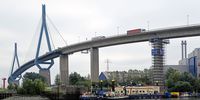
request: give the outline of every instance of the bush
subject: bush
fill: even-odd
[[[43,92],[45,89],[46,85],[42,80],[38,79],[33,80],[29,79],[27,79],[23,80],[23,82],[22,87],[18,88],[17,93],[22,94],[34,95],[38,95],[42,93],[40,92]]]

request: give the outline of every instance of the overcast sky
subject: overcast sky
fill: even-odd
[[[199,0],[50,0],[46,1],[46,10],[48,16],[67,42],[68,45],[80,42],[95,36],[110,36],[122,34],[125,34],[127,30],[138,28],[148,29],[148,21],[149,23],[149,29],[155,29],[162,28],[185,25],[187,24],[187,15],[189,15],[189,24],[199,24],[200,22],[199,6],[200,2]],[[20,63],[21,65],[35,56],[39,34],[39,29],[41,22],[41,10],[42,0],[1,0],[0,7],[0,78],[8,76],[10,71],[13,58],[14,46],[14,42],[18,42],[18,52]],[[151,65],[151,46],[149,42],[145,42],[141,43],[134,43],[101,48],[99,52],[100,54],[100,72],[106,70],[106,59],[110,59],[110,70],[117,70],[140,69],[149,68]],[[181,40],[187,40],[188,44],[188,53],[198,47],[199,49],[200,37],[193,37],[191,38],[183,38],[170,40],[170,44],[166,45],[166,64],[177,64],[181,57],[181,46],[180,44]],[[75,71],[85,76],[90,72],[90,54],[82,54],[79,52],[69,56],[70,73]],[[65,45],[58,33],[48,21],[48,24],[55,48],[66,46]],[[52,82],[57,73],[59,73],[59,66],[58,62],[59,60],[57,57],[56,63],[51,69]],[[30,71],[38,71],[36,67],[27,70]],[[43,46],[42,50],[43,54],[47,50],[45,46]]]

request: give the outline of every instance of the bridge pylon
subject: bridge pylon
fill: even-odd
[[[43,32],[45,32],[46,40],[47,40],[48,52],[52,52],[51,44],[50,41],[49,34],[47,29],[46,20],[46,16],[45,5],[42,5],[42,24],[40,32],[39,41],[38,40],[37,50],[35,58],[35,64],[38,68],[42,70],[45,69],[49,69],[53,66],[54,62],[55,61],[53,59],[48,60],[50,61],[43,61],[39,59],[39,56],[41,45],[43,34]],[[50,65],[47,67],[49,68],[42,68],[40,64]]]
[[[35,62],[34,62],[36,66],[41,70],[39,71],[42,76],[43,76],[48,80],[50,80],[50,71],[49,71],[52,66],[54,65],[54,60],[52,59],[47,60],[49,61],[44,61],[39,59],[39,55],[41,47],[41,45],[43,34],[44,32],[44,36],[45,35],[48,48],[48,52],[52,52],[52,50],[50,40],[49,33],[47,28],[46,19],[46,11],[44,3],[42,6],[42,23],[41,27],[40,34],[38,42],[36,55],[35,58]],[[46,68],[42,68],[42,65],[46,65],[48,67]],[[50,85],[50,83],[49,83],[50,81],[46,82]]]
[[[15,65],[15,61],[16,61],[18,69],[20,66],[17,52],[17,43],[15,43],[14,48],[14,56],[11,68],[11,71],[10,76],[12,75]],[[12,82],[10,82],[18,85],[19,85],[19,80],[23,77],[20,75],[16,78],[18,79],[13,80],[15,79],[12,79],[12,76],[11,78]]]

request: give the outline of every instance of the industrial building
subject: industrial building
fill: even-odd
[[[200,48],[198,48],[194,49],[191,53],[188,54],[188,58],[187,55],[187,45],[186,41],[182,41],[181,46],[182,44],[182,58],[179,62],[179,65],[165,65],[164,68],[164,72],[168,71],[167,70],[167,69],[172,68],[177,70],[181,72],[188,72],[192,74],[192,75],[196,77],[200,77]]]
[[[189,54],[188,55],[188,61],[187,59],[188,63],[187,65],[189,69],[189,74],[190,72],[193,76],[198,77],[200,77],[200,48],[196,48],[194,51]]]

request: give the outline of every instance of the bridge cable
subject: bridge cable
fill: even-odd
[[[37,33],[39,33],[40,26],[42,21],[42,17],[40,17],[40,19],[38,23],[35,31],[33,36],[32,37],[32,38],[27,50],[26,51],[23,61],[24,63],[26,58],[27,60],[29,56],[32,56],[30,55],[29,55],[31,51],[32,50],[34,50],[30,48],[35,47],[33,46],[37,35]],[[32,59],[31,57],[30,59]],[[34,56],[33,57],[34,59]]]
[[[53,46],[53,49],[55,49],[55,44],[54,44],[51,32],[48,26],[48,23],[46,21],[46,25],[49,35],[51,41]]]
[[[47,14],[47,18],[49,21],[51,25],[52,23],[53,28],[55,29],[62,39],[65,44],[66,46],[67,44],[67,40],[66,42],[64,38],[59,31],[53,23],[49,16]]]

